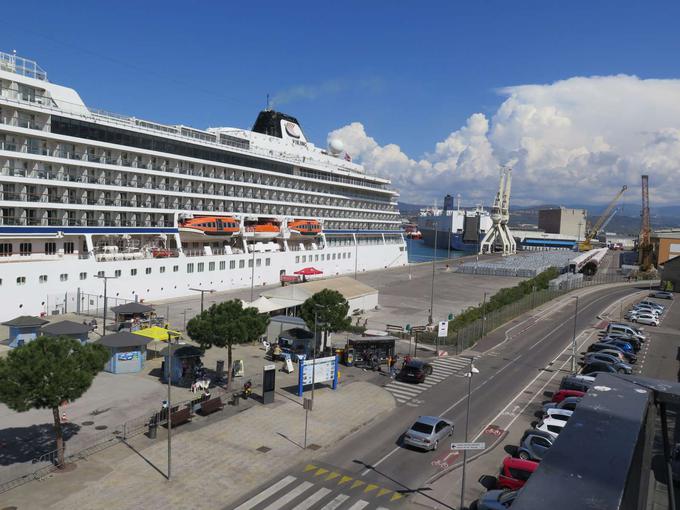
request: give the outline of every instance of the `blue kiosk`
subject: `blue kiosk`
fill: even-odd
[[[65,336],[70,337],[79,341],[84,345],[87,341],[91,328],[89,325],[67,320],[51,323],[42,327],[41,333],[46,336]]]
[[[40,329],[43,325],[48,324],[48,321],[34,316],[20,316],[1,324],[9,327],[9,347],[15,348],[25,344],[37,338],[40,334]]]
[[[141,371],[146,358],[146,346],[152,339],[128,332],[119,332],[101,337],[96,343],[102,345],[108,349],[110,353],[110,358],[104,369],[105,371],[116,374],[127,373],[136,373]]]

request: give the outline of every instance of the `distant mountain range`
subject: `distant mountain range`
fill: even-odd
[[[621,234],[635,235],[640,231],[640,207],[630,204],[624,204],[623,206],[606,227],[606,231]],[[651,208],[651,215],[650,220],[653,229],[680,227],[680,206],[660,206]],[[510,207],[510,225],[537,225],[538,219],[538,211],[542,209],[560,207],[551,203],[539,206],[525,207]],[[595,222],[606,208],[606,205],[569,205],[568,208],[586,209],[590,223]],[[398,207],[400,212],[403,216],[412,217],[417,216],[420,210],[427,206],[399,202]]]

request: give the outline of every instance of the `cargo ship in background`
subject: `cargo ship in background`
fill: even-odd
[[[444,206],[442,210],[435,206],[428,208],[421,209],[417,222],[418,229],[426,246],[434,246],[436,238],[437,248],[442,249],[469,252],[479,252],[479,246],[486,233],[492,226],[492,221],[489,213],[480,204],[473,208],[461,208],[459,196],[457,205],[454,209],[454,200],[451,195],[447,195],[444,200]]]
[[[260,112],[252,129],[221,127],[204,129],[164,124],[89,108],[74,89],[48,82],[47,73],[34,61],[0,51],[0,321],[18,316],[75,312],[87,301],[93,305],[104,292],[104,277],[108,277],[108,298],[151,301],[195,294],[191,289],[227,290],[274,284],[310,265],[329,276],[406,265],[407,249],[397,207],[398,194],[389,180],[371,175],[345,152],[341,140],[331,140],[327,148],[317,147],[307,139],[297,118],[268,108]],[[104,67],[93,83],[108,72]]]

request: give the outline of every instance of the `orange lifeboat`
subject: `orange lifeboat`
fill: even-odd
[[[280,232],[280,227],[272,222],[263,222],[255,224],[246,226],[245,231],[247,236],[251,237],[256,240],[267,240],[272,239],[278,236]]]
[[[288,227],[292,235],[307,236],[315,236],[319,235],[322,231],[321,225],[319,221],[315,220],[296,220],[288,222]]]
[[[238,233],[240,229],[239,221],[232,217],[227,217],[217,216],[215,217],[197,217],[184,220],[179,224],[179,231],[202,234],[208,236],[231,236]]]

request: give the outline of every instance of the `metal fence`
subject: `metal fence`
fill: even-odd
[[[471,347],[488,333],[530,310],[569,292],[575,289],[610,283],[620,283],[630,281],[630,279],[619,274],[604,273],[591,278],[569,283],[561,288],[547,289],[534,292],[513,303],[488,313],[484,317],[456,330],[450,328],[448,337],[437,337],[436,332],[420,331],[416,332],[418,343],[443,346],[457,354]]]

